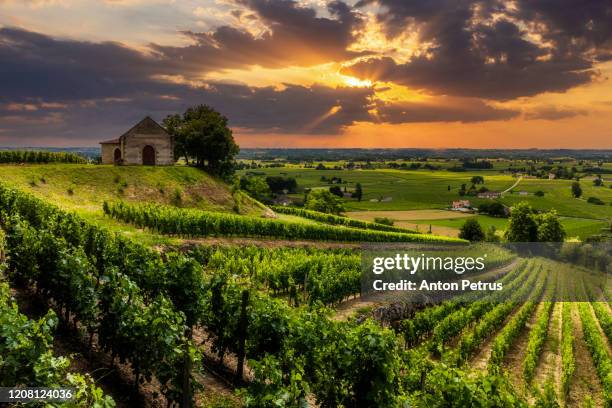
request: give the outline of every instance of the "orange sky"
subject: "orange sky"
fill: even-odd
[[[101,138],[115,137],[145,114],[158,120],[198,103],[210,104],[228,117],[241,147],[378,147],[557,148],[612,148],[612,62],[606,62],[612,52],[609,3],[603,0],[569,15],[556,12],[571,0],[561,0],[555,8],[525,0],[499,3],[494,10],[486,0],[467,1],[465,11],[453,0],[442,0],[434,5],[408,0],[400,6],[391,0],[352,2],[269,0],[220,1],[122,0],[32,0],[28,1],[0,0],[0,58],[8,62],[0,72],[8,87],[0,96],[0,145],[96,145]]]

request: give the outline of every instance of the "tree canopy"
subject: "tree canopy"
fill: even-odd
[[[327,213],[338,214],[342,213],[345,210],[341,199],[328,191],[329,190],[312,190],[307,196],[305,204],[305,208],[308,209]]]
[[[228,126],[228,119],[207,105],[198,105],[198,106],[187,109],[183,115],[170,115],[164,119],[163,123],[169,133],[174,137],[175,145],[175,157],[184,157],[188,164],[191,158],[198,167],[206,168],[210,173],[225,177],[230,176],[233,172],[235,163],[233,158],[239,151],[239,147],[235,142],[231,130]]]

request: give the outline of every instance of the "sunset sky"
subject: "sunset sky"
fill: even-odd
[[[287,0],[0,0],[0,146],[96,146],[98,141],[118,136],[147,114],[160,121],[168,114],[182,112],[189,106],[207,103],[228,117],[238,143],[243,147],[367,147],[612,148],[612,1],[608,0],[361,0],[357,1]]]

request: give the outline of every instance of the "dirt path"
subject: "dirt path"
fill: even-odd
[[[544,310],[544,303],[540,302],[527,322],[525,326],[511,347],[506,356],[504,364],[506,366],[508,374],[513,384],[526,395],[527,394],[523,377],[523,360],[524,360],[531,330],[536,322],[539,315]]]
[[[596,407],[603,407],[602,390],[600,382],[597,376],[596,368],[594,366],[591,355],[584,340],[582,324],[577,308],[578,304],[573,302],[571,315],[575,340],[574,342],[575,370],[573,379],[570,385],[569,393],[566,402],[568,407],[582,407],[586,396],[592,397]]]
[[[520,176],[517,180],[512,186],[501,192],[501,194],[503,194],[511,190],[517,186],[522,180],[522,176]]]
[[[559,302],[555,302],[551,315],[551,320],[549,324],[547,335],[538,364],[536,368],[532,384],[542,389],[542,385],[552,378],[558,395],[561,393],[560,386],[562,365],[561,360],[560,344],[561,340],[562,316],[562,309],[563,303]]]

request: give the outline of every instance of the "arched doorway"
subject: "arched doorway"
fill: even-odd
[[[142,161],[143,165],[155,165],[155,150],[152,146],[148,145],[147,145],[143,148],[142,155]]]
[[[114,153],[114,163],[119,163],[121,160],[121,152],[120,148],[115,148]]]

